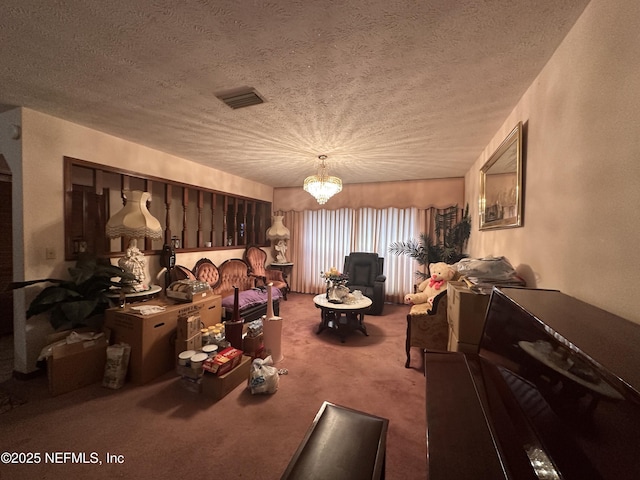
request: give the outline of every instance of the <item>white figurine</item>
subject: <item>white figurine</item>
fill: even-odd
[[[276,258],[277,263],[287,263],[286,254],[287,247],[286,242],[285,240],[280,240],[274,245],[274,249],[277,251]]]
[[[126,251],[124,256],[118,262],[120,267],[124,270],[132,273],[141,285],[145,280],[145,260],[144,255],[137,247],[137,245],[130,244]]]

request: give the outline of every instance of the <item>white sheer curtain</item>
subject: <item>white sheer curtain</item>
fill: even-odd
[[[290,259],[294,264],[290,284],[293,291],[305,293],[321,293],[324,289],[321,272],[332,267],[342,271],[345,256],[354,251],[373,252],[384,258],[384,273],[386,277],[386,300],[395,303],[402,303],[405,294],[412,292],[415,281],[414,271],[417,267],[416,261],[408,257],[389,254],[389,247],[392,242],[405,241],[419,237],[425,222],[425,213],[424,209],[410,208],[402,209],[392,208],[382,209],[364,208],[355,210],[351,209],[278,212],[285,216],[285,223],[291,231],[290,249]]]

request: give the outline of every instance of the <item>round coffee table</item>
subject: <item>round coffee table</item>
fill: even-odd
[[[344,344],[347,332],[356,329],[368,336],[366,328],[364,324],[364,316],[366,312],[372,304],[372,300],[366,297],[349,304],[345,303],[332,303],[328,301],[325,294],[320,294],[315,296],[313,300],[315,305],[321,310],[321,322],[317,332],[318,334],[328,328],[338,330],[342,344]]]

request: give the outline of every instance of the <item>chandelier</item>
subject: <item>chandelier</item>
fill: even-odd
[[[318,171],[318,174],[309,176],[304,180],[303,189],[312,195],[321,205],[326,203],[328,199],[342,190],[342,182],[340,178],[328,175],[325,163],[327,156],[321,154],[318,158],[320,159],[320,167]]]

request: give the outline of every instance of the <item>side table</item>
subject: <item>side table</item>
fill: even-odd
[[[367,296],[350,304],[338,304],[330,302],[326,299],[326,294],[320,294],[315,296],[313,300],[316,307],[321,310],[321,322],[317,332],[318,334],[327,328],[338,330],[341,342],[344,343],[347,332],[354,329],[360,330],[366,337],[368,335],[364,322],[364,316],[371,306],[373,302]]]

